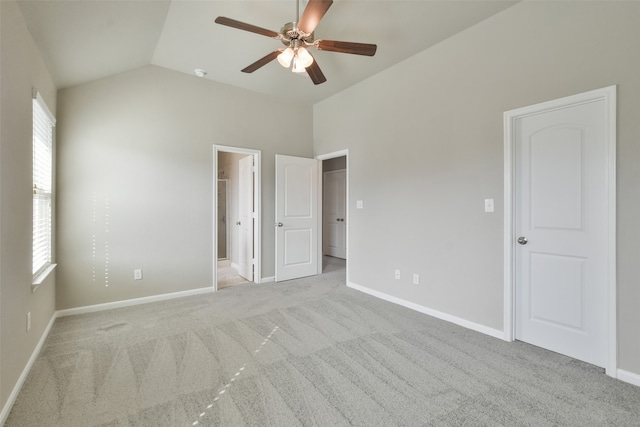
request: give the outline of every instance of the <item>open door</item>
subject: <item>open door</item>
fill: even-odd
[[[252,282],[257,283],[261,282],[261,179],[261,151],[257,150],[229,146],[213,145],[213,156],[214,203],[213,212],[213,284],[215,290],[241,283]],[[218,240],[221,232],[219,219],[220,213],[217,194],[220,179],[226,179],[234,184],[228,186],[228,192],[229,198],[227,202],[229,209],[228,216],[230,245],[226,260],[218,264],[219,253]],[[244,235],[240,243],[240,234]],[[244,162],[241,167],[241,161],[244,157]]]
[[[327,255],[338,258],[346,259],[346,169],[323,172],[323,184],[322,188],[323,194],[323,255]]]
[[[254,247],[253,243],[254,225],[254,205],[253,201],[254,197],[253,182],[253,156],[249,155],[239,160],[239,172],[238,176],[239,194],[239,204],[238,208],[239,220],[237,221],[238,231],[239,255],[238,270],[238,274],[249,281],[253,281]]]
[[[319,225],[318,202],[318,160],[290,156],[276,155],[276,224],[276,264],[275,281],[281,281],[319,274],[318,249]]]

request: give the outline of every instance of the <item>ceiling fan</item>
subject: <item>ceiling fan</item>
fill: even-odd
[[[280,40],[287,47],[273,51],[240,71],[247,73],[252,73],[275,59],[284,67],[288,68],[292,66],[292,72],[301,73],[307,72],[313,83],[317,85],[325,82],[326,78],[312,55],[306,48],[312,46],[319,50],[361,55],[368,56],[373,56],[377,48],[376,44],[369,44],[319,39],[314,40],[314,31],[322,18],[332,4],[334,0],[309,0],[309,1],[301,17],[299,13],[299,0],[296,2],[296,13],[297,21],[287,23],[277,32],[225,17],[216,17],[216,23]]]

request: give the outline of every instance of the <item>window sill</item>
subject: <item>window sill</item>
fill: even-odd
[[[50,274],[56,268],[57,264],[53,263],[54,264],[51,264],[37,276],[34,279],[31,287],[32,293],[36,291],[39,286],[45,281]]]

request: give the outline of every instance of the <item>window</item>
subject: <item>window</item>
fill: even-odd
[[[32,272],[35,279],[49,269],[52,265],[52,237],[53,167],[53,128],[55,124],[55,119],[38,92],[33,101],[33,253]]]

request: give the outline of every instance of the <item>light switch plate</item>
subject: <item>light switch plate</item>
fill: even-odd
[[[494,199],[485,199],[485,212],[494,212]]]
[[[356,204],[356,208],[359,209],[363,209],[363,201],[361,200],[357,200]]]

